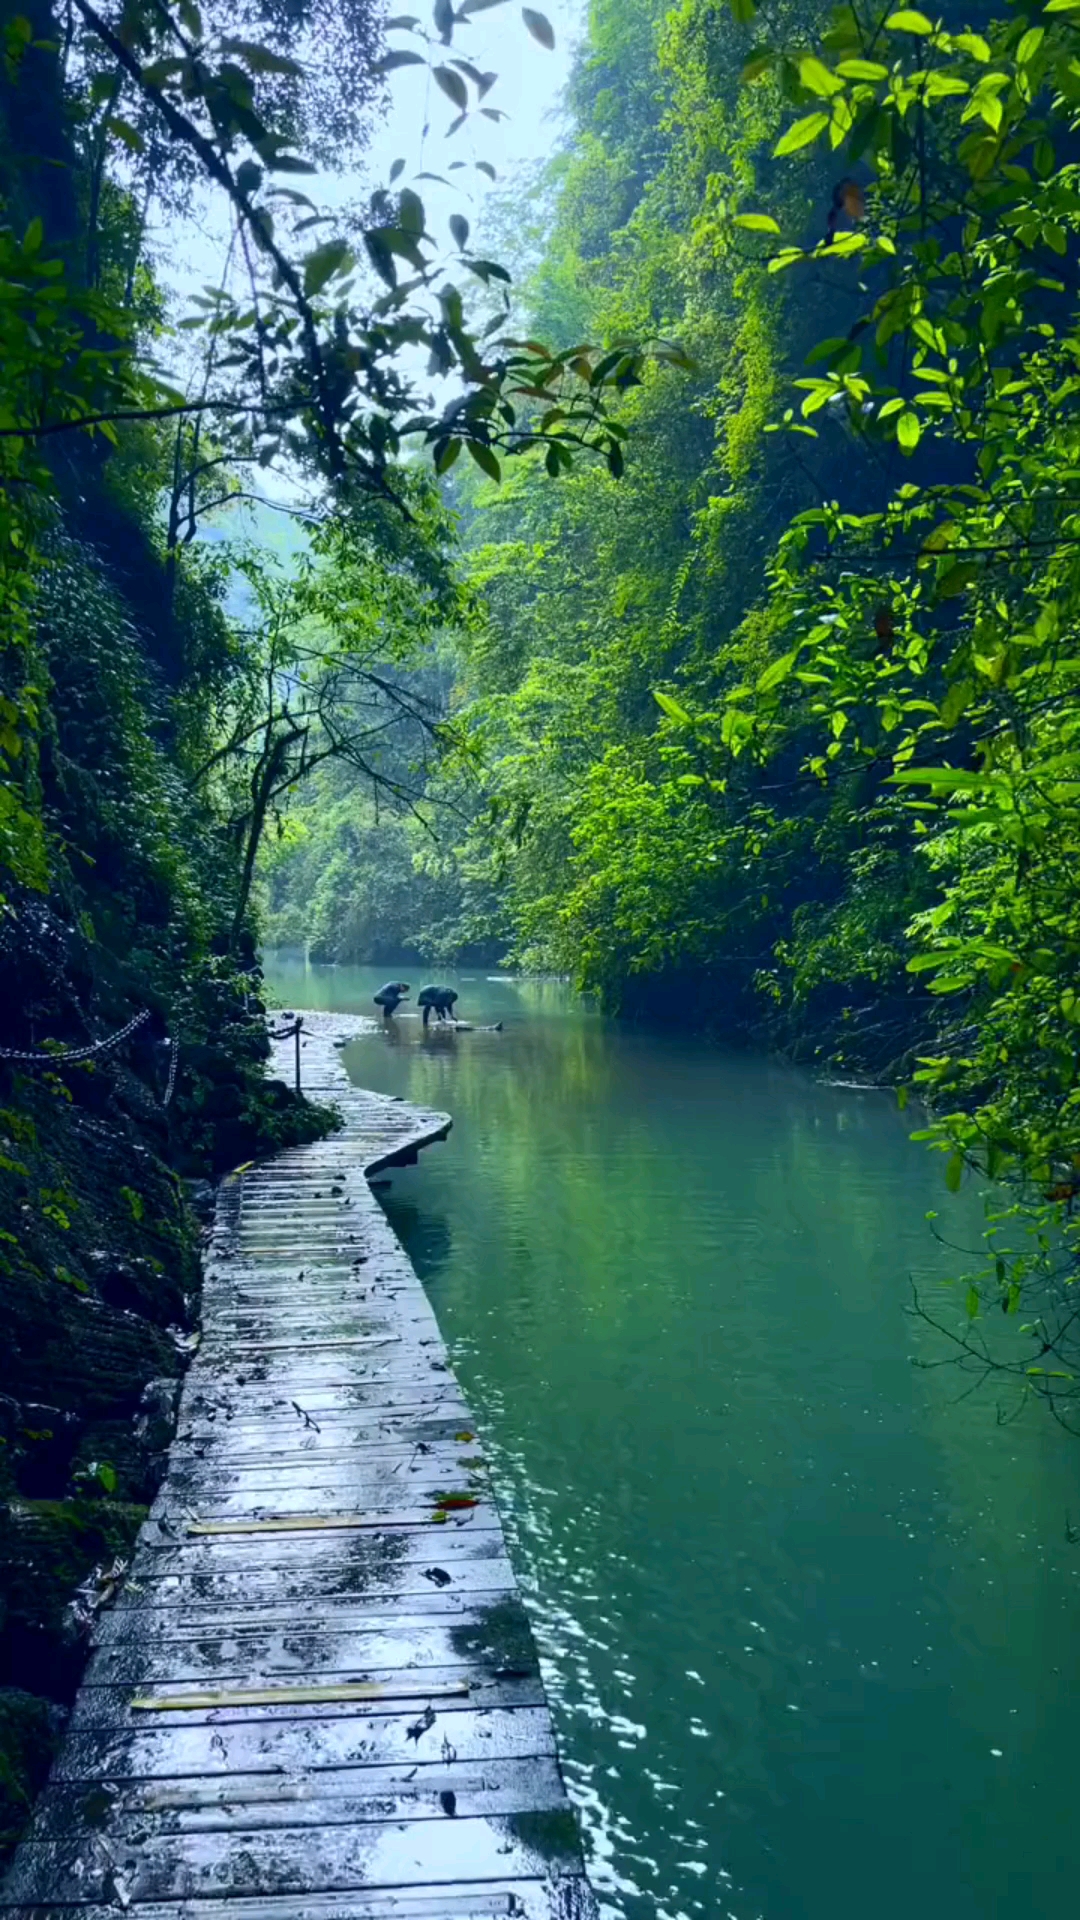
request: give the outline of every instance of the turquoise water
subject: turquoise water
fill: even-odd
[[[967,1397],[940,1338],[910,1312],[914,1293],[959,1325],[963,1299],[942,1281],[960,1260],[936,1243],[925,1214],[953,1241],[975,1248],[981,1218],[976,1194],[946,1195],[941,1162],[907,1141],[907,1122],[887,1096],[827,1086],[760,1058],[721,1053],[683,1037],[620,1032],[557,985],[457,977],[463,1017],[505,1021],[503,1033],[427,1034],[414,1019],[349,1047],[344,1060],[357,1082],[452,1112],[453,1134],[393,1181],[386,1209],[426,1283],[487,1444],[519,1574],[536,1624],[569,1783],[583,1816],[592,1876],[606,1913],[627,1920],[838,1920],[1033,1919],[1075,1911],[1080,1831],[1075,1815],[1076,1691],[1080,1658],[1080,1447],[1036,1409],[1001,1425],[992,1388]],[[271,956],[267,980],[284,1004],[366,1011],[384,972],[305,968]]]

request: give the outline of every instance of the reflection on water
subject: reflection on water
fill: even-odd
[[[1022,1920],[1072,1910],[1080,1857],[1073,1784],[1080,1606],[1080,1449],[1041,1415],[998,1426],[992,1397],[958,1398],[965,1383],[945,1366],[940,1340],[909,1313],[913,1284],[949,1318],[963,1317],[924,1215],[939,1207],[951,1239],[976,1245],[980,1218],[975,1195],[946,1196],[939,1163],[906,1140],[906,1122],[887,1097],[826,1087],[761,1059],[724,1055],[682,1039],[619,1033],[555,985],[490,981],[457,976],[463,1016],[506,1022],[503,1034],[424,1034],[415,1019],[347,1049],[345,1063],[358,1082],[453,1112],[453,1135],[394,1180],[386,1208],[426,1282],[490,1450],[517,1568],[538,1631],[569,1780],[588,1829],[592,1875],[608,1913],[632,1920],[731,1915],[736,1920],[908,1919],[914,1901],[928,1920]],[[374,972],[273,965],[267,971],[284,1002],[369,1011]]]

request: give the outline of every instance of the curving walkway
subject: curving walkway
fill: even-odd
[[[471,1423],[423,1289],[374,1198],[366,1177],[445,1137],[450,1119],[352,1088],[331,1042],[370,1024],[355,1018],[305,1015],[304,1091],[339,1104],[346,1124],[339,1135],[238,1172],[222,1184],[205,1278],[203,1340],[186,1380],[168,1476],[140,1537],[128,1584],[102,1620],[57,1766],[0,1898],[6,1920],[323,1920],[592,1920],[595,1913],[563,1784],[534,1650]],[[293,1042],[285,1041],[273,1069],[291,1080]]]

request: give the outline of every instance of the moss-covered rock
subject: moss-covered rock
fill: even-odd
[[[50,1702],[20,1689],[3,1687],[0,1691],[0,1857],[14,1845],[27,1819],[35,1797],[44,1783],[56,1751],[63,1725],[63,1712]]]
[[[18,1681],[60,1703],[70,1698],[86,1654],[67,1611],[77,1588],[94,1567],[129,1557],[146,1511],[145,1507],[87,1495],[67,1500],[10,1500],[0,1519],[0,1685]]]

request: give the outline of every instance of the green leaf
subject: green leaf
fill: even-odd
[[[465,442],[469,453],[475,463],[495,482],[501,482],[501,469],[500,464],[493,450],[485,443],[470,439]]]
[[[741,70],[740,78],[744,84],[752,82],[766,73],[774,66],[777,58],[776,52],[772,48],[762,47],[752,54]]]
[[[797,659],[797,651],[791,651],[770,664],[761,675],[756,684],[756,691],[760,694],[767,692],[778,686],[790,676]]]
[[[969,84],[958,76],[932,72],[927,75],[923,90],[924,98],[927,102],[940,98],[964,96],[970,91]]]
[[[283,55],[275,53],[264,45],[237,39],[230,39],[222,42],[223,51],[244,61],[251,71],[260,74],[277,74],[295,78],[303,78],[305,71],[298,63]]]
[[[947,568],[936,583],[936,593],[939,598],[953,597],[965,591],[978,578],[979,568],[973,561],[960,561]]]
[[[901,786],[924,785],[935,791],[974,791],[987,789],[991,783],[988,775],[949,767],[921,767],[901,769],[889,777],[889,784]]]
[[[729,10],[732,18],[736,24],[747,25],[751,23],[755,17],[757,11],[756,0],[728,0]]]
[[[921,426],[917,415],[909,407],[900,416],[897,422],[896,435],[897,441],[904,453],[909,455],[915,451],[921,437]]]
[[[1018,64],[1022,66],[1030,63],[1039,50],[1045,37],[1045,29],[1039,25],[1027,30],[1023,35],[1016,49],[1016,57]]]
[[[461,452],[462,440],[458,437],[452,437],[441,440],[436,443],[434,451],[434,461],[436,472],[441,475],[448,471],[453,465]]]
[[[434,79],[445,95],[464,112],[468,106],[468,90],[465,82],[457,71],[445,65],[439,65],[432,69]]]
[[[961,1185],[964,1168],[964,1160],[962,1154],[957,1151],[951,1155],[946,1167],[945,1178],[947,1189],[952,1193],[958,1192]]]
[[[236,184],[241,193],[248,196],[258,191],[263,179],[263,171],[253,160],[247,159],[241,163],[236,175]]]
[[[972,1285],[968,1288],[966,1296],[966,1312],[969,1320],[974,1320],[978,1316],[980,1304],[979,1295],[976,1288]]]
[[[823,97],[829,97],[842,90],[842,84],[820,59],[809,54],[798,61],[798,71],[800,83],[806,90]]]
[[[459,250],[463,250],[467,243],[470,229],[468,220],[460,214],[451,214],[449,221],[449,227],[456,246]]]
[[[676,700],[670,694],[654,689],[653,694],[654,701],[668,718],[680,724],[686,725],[691,724],[691,717],[687,710]]]
[[[829,114],[819,111],[798,119],[785,133],[774,148],[774,157],[783,157],[807,146],[817,139],[828,127],[830,120]]]
[[[974,694],[974,683],[969,680],[960,680],[949,688],[940,706],[940,716],[942,725],[952,728],[970,705]]]
[[[399,196],[399,225],[405,232],[419,237],[424,234],[426,219],[424,205],[419,195],[409,188],[403,188]]]
[[[891,31],[904,32],[920,35],[931,35],[935,30],[933,24],[924,13],[914,10],[903,9],[892,14],[885,21],[886,28]]]
[[[527,7],[522,9],[522,18],[527,29],[534,39],[549,51],[555,47],[555,36],[554,31],[546,16],[533,9]]]
[[[851,58],[839,62],[835,72],[844,79],[875,81],[885,80],[888,76],[888,69],[883,64],[860,58]]]
[[[185,58],[178,56],[171,58],[162,58],[143,67],[142,74],[143,83],[159,89],[166,81],[181,73],[187,64]],[[91,98],[96,97],[96,81],[91,88]],[[112,83],[109,79],[107,88],[111,91]]]
[[[414,51],[396,48],[374,63],[374,70],[377,74],[384,75],[404,66],[418,64],[426,64],[422,55]]]
[[[735,216],[733,224],[747,230],[779,235],[781,230],[775,219],[768,215],[760,213],[749,213]]]
[[[305,294],[310,298],[317,295],[349,256],[350,251],[347,242],[339,238],[323,243],[305,259],[303,270],[303,282]]]
[[[128,121],[116,116],[111,116],[106,122],[107,129],[132,153],[141,154],[145,149],[145,143],[141,134]]]

